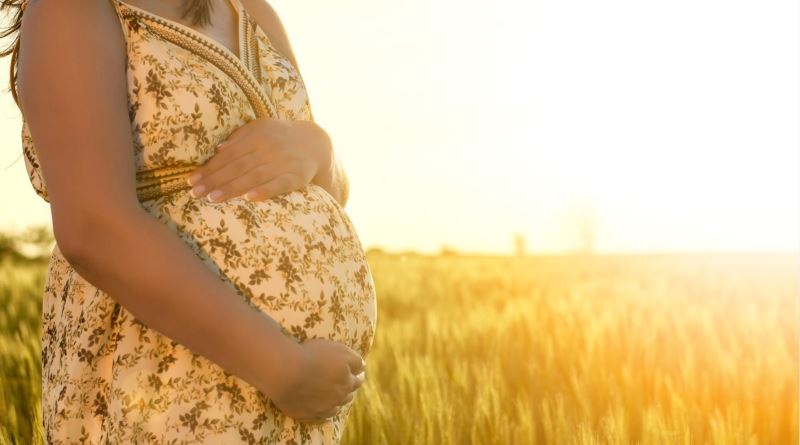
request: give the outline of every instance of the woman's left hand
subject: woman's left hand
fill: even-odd
[[[237,129],[223,142],[217,146],[217,153],[193,171],[188,180],[194,197],[207,196],[210,201],[217,202],[244,194],[246,198],[252,201],[266,200],[280,194],[300,189],[313,181],[317,174],[329,169],[332,161],[332,149],[327,133],[313,121],[258,118],[250,121]]]

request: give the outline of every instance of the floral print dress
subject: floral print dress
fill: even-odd
[[[322,337],[342,342],[366,357],[373,341],[377,319],[375,288],[362,246],[348,214],[332,196],[316,184],[263,201],[250,201],[241,196],[217,203],[191,196],[188,187],[149,185],[144,180],[172,167],[185,170],[212,157],[215,146],[241,125],[257,117],[313,120],[308,97],[300,74],[280,52],[237,0],[230,0],[239,15],[239,54],[185,25],[166,19],[120,0],[108,0],[115,6],[126,41],[129,112],[135,155],[140,205],[191,247],[199,259],[250,304],[280,322],[285,334],[303,340]],[[255,387],[139,321],[112,297],[80,276],[65,259],[56,244],[52,252],[43,297],[42,366],[42,413],[47,444],[339,444],[352,402],[333,419],[323,424],[304,424],[284,415]],[[23,115],[22,138],[25,162],[34,191],[45,200],[49,198],[33,142]]]

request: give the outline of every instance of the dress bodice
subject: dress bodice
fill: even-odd
[[[291,62],[274,47],[267,35],[238,2],[233,0],[239,14],[239,54],[234,54],[226,47],[196,30],[119,0],[110,0],[117,11],[126,41],[127,55],[126,69],[129,116],[134,145],[136,171],[140,172],[168,166],[200,164],[213,155],[215,147],[237,128],[255,118],[268,117],[291,120],[313,120],[307,92],[301,75]],[[47,187],[40,167],[33,139],[23,115],[22,130],[22,145],[27,170],[34,189],[39,196],[48,201]]]

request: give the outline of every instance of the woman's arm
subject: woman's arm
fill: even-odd
[[[282,334],[277,322],[249,305],[196,256],[189,246],[141,207],[135,194],[134,149],[128,112],[124,38],[116,14],[109,2],[92,0],[34,1],[25,10],[20,38],[19,83],[21,106],[36,145],[48,190],[58,248],[83,278],[107,293],[147,325],[204,356],[268,394],[283,393],[284,386],[296,383],[308,363],[302,347],[293,339]]]
[[[268,36],[271,42],[292,64],[300,74],[300,68],[295,56],[285,28],[276,10],[265,0],[241,0],[263,31],[271,30],[273,32]],[[342,164],[336,156],[326,132],[325,136],[330,146],[329,151],[332,160],[323,173],[318,174],[311,182],[321,186],[328,191],[344,208],[349,198],[349,180]]]
[[[311,182],[325,188],[344,208],[349,198],[349,180],[341,163],[335,155],[332,145],[330,142],[330,138],[326,136],[327,144],[329,146],[328,151],[330,154],[330,161],[327,165],[323,164],[323,166]]]

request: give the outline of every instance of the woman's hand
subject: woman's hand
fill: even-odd
[[[301,120],[294,121],[269,118],[260,118],[252,120],[235,130],[226,141],[217,146],[217,153],[205,163],[194,170],[188,181],[194,197],[207,196],[209,200],[217,202],[244,194],[246,198],[252,201],[266,200],[280,194],[300,189],[308,184],[319,174],[327,172],[332,166],[332,148],[327,133],[314,122]]]
[[[288,416],[305,423],[321,423],[338,414],[340,408],[354,399],[356,392],[365,380],[366,364],[359,354],[342,343],[322,338],[315,338],[301,343],[305,354],[302,364],[299,368],[293,383],[287,386],[282,393],[270,395],[273,404],[282,412]]]

